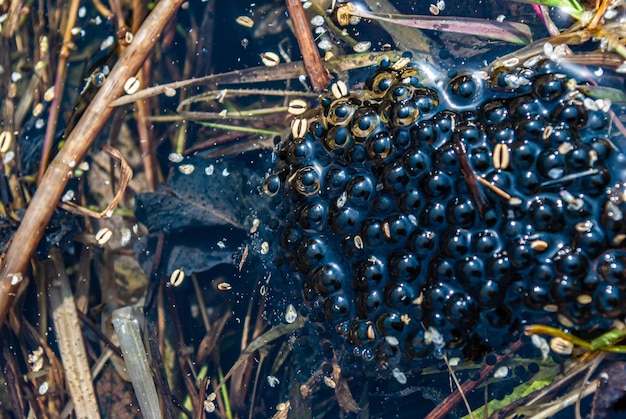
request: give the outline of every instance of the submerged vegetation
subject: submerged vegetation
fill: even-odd
[[[622,1],[551,0],[466,2],[304,1],[233,2],[164,0],[157,2],[42,3],[0,0],[0,151],[4,176],[0,180],[2,270],[0,284],[2,380],[0,403],[3,415],[38,417],[360,417],[604,417],[623,408],[625,372],[624,316],[626,309],[626,204],[624,50],[626,6]]]

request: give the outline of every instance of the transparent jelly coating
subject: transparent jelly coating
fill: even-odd
[[[607,112],[591,105],[588,96],[567,80],[577,77],[553,63],[541,62],[534,68],[496,70],[490,80],[479,79],[472,72],[454,74],[447,82],[429,85],[411,65],[399,69],[384,64],[366,81],[364,90],[354,90],[338,99],[330,93],[321,98],[317,113],[309,116],[308,130],[302,138],[285,137],[277,147],[278,161],[263,186],[274,207],[273,257],[282,276],[294,279],[299,301],[284,301],[305,308],[320,335],[353,362],[373,363],[375,371],[411,368],[427,358],[444,354],[469,358],[502,348],[520,335],[523,324],[537,321],[579,332],[609,329],[612,320],[626,315],[626,224],[622,220],[626,207],[626,160],[614,141],[620,135]],[[506,77],[523,75],[527,82],[512,86]]]

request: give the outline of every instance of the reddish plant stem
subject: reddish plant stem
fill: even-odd
[[[462,397],[461,393],[467,394],[471,392],[490,376],[495,368],[503,361],[517,351],[522,345],[521,339],[511,345],[506,353],[501,355],[496,355],[496,363],[492,365],[485,365],[480,371],[480,377],[477,381],[469,380],[465,381],[461,386],[460,391],[458,388],[451,394],[447,397],[434,409],[427,415],[425,419],[434,419],[446,417],[456,405],[462,401]]]
[[[109,76],[68,137],[64,146],[59,152],[46,171],[3,260],[2,270],[0,274],[0,325],[4,324],[18,287],[37,246],[53,213],[73,170],[84,157],[99,132],[107,121],[113,110],[109,105],[111,101],[122,95],[125,82],[136,73],[153,47],[165,25],[181,4],[183,0],[162,0],[156,6],[135,36],[133,41],[123,53]]]
[[[328,74],[323,66],[303,8],[301,0],[285,0],[291,20],[293,24],[293,30],[298,42],[306,70],[311,82],[314,91],[319,93],[327,89],[330,81]]]

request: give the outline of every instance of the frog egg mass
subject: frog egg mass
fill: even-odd
[[[294,118],[291,134],[277,144],[275,164],[263,187],[276,211],[267,223],[272,258],[280,272],[273,298],[300,307],[321,336],[341,352],[344,366],[368,364],[373,371],[410,369],[427,357],[458,356],[469,359],[503,348],[519,338],[525,324],[540,323],[560,327],[580,335],[608,330],[626,311],[626,225],[622,219],[626,208],[626,159],[619,149],[624,135],[616,128],[610,101],[589,96],[593,88],[585,75],[546,59],[518,68],[498,68],[483,77],[479,72],[448,74],[445,81],[428,83],[416,65],[383,61],[361,90],[351,91],[340,81],[319,102],[318,107]],[[284,292],[292,283],[293,293]]]

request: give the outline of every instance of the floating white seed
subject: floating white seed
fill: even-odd
[[[47,102],[52,102],[55,96],[55,93],[54,86],[49,87],[44,94],[44,100]]]
[[[213,164],[211,164],[205,168],[205,173],[207,176],[211,176],[214,172],[215,168]]]
[[[430,4],[429,8],[429,12],[434,15],[439,15],[440,11],[440,9],[434,4]]]
[[[21,273],[15,273],[9,275],[11,285],[14,286],[20,283],[23,279],[23,277]]]
[[[81,28],[79,27],[72,27],[70,31],[73,36],[80,34],[81,30]]]
[[[292,304],[289,304],[286,309],[285,314],[285,321],[289,324],[291,324],[295,322],[298,316],[298,314],[295,308]]]
[[[80,18],[84,18],[86,16],[87,10],[85,6],[81,6],[78,10],[78,17]]]
[[[333,83],[331,87],[331,91],[333,95],[336,99],[339,99],[348,95],[349,92],[346,83],[340,80],[335,83]]]
[[[178,167],[179,172],[186,175],[189,175],[193,173],[195,169],[195,166],[192,164],[183,164]]]
[[[392,373],[395,379],[401,384],[406,384],[407,382],[407,378],[405,374],[397,368],[392,369]]]
[[[554,313],[558,311],[558,306],[554,304],[546,304],[543,308],[544,311]]]
[[[352,47],[354,52],[358,53],[362,53],[368,51],[371,47],[371,42],[369,41],[361,41],[356,44]]]
[[[502,65],[506,67],[512,67],[518,64],[519,62],[519,58],[515,57],[512,57],[508,59],[504,61],[503,61]]]
[[[39,387],[38,389],[39,395],[43,395],[47,393],[49,388],[49,385],[47,381],[44,381]]]
[[[68,190],[63,194],[63,195],[61,199],[62,202],[68,202],[74,199],[75,195],[75,194],[74,190],[70,190],[72,189]]]
[[[43,128],[45,124],[45,120],[42,118],[40,118],[36,120],[35,124],[35,128],[37,129],[41,129]]]
[[[453,357],[448,360],[449,367],[455,367],[459,365],[461,360],[459,357]]]
[[[355,247],[360,250],[364,248],[363,240],[362,239],[359,235],[355,235],[354,239],[353,240]]]
[[[585,220],[585,221],[575,224],[575,229],[577,232],[584,233],[590,231],[593,226],[593,223],[589,220]]]
[[[135,93],[139,90],[140,86],[140,84],[139,80],[135,77],[130,77],[124,84],[124,91],[129,95],[131,95]]]
[[[13,135],[11,131],[5,130],[0,133],[0,153],[6,153],[9,149],[11,146],[13,139]]]
[[[560,337],[555,337],[550,340],[550,347],[552,350],[554,352],[561,355],[571,355],[573,351],[573,343],[566,340]]]
[[[303,138],[305,135],[308,127],[308,123],[307,119],[299,118],[294,118],[292,122],[291,127],[292,134],[295,140],[296,139]]]
[[[221,282],[223,283],[218,284],[218,289],[221,291],[227,291],[232,289],[232,287],[229,283],[225,282]]]
[[[247,16],[240,16],[236,18],[236,23],[242,26],[248,28],[252,28],[254,25],[254,23],[253,19]]]
[[[276,410],[280,412],[287,410],[288,407],[287,403],[280,403],[276,406]]]
[[[323,25],[324,23],[324,17],[320,15],[315,15],[310,21],[311,25],[315,27],[318,27]]]
[[[493,153],[493,164],[496,169],[503,170],[508,168],[510,163],[510,155],[509,150],[507,145],[503,143],[499,143],[495,145]]]
[[[125,227],[120,230],[120,244],[121,246],[125,246],[130,243],[130,241],[132,237],[132,233],[130,229]]]
[[[210,401],[206,400],[203,403],[204,410],[208,413],[212,413],[215,411],[216,407],[214,403]]]
[[[592,302],[592,298],[590,295],[586,294],[581,294],[576,297],[577,302],[583,305],[586,305],[591,303]]]
[[[564,155],[566,154],[570,151],[574,149],[574,147],[571,143],[567,142],[563,142],[565,143],[561,143],[557,148],[558,153]]]
[[[509,368],[505,366],[500,366],[502,367],[497,368],[493,375],[495,379],[496,378],[503,378],[507,377],[509,372]]]
[[[269,386],[273,388],[275,388],[279,383],[280,385],[280,381],[277,377],[273,376],[267,376],[267,381]]]
[[[168,160],[174,163],[179,163],[183,161],[184,160],[184,156],[182,154],[176,153],[170,153],[168,156]]]
[[[181,285],[185,278],[185,273],[183,269],[179,268],[179,269],[174,270],[170,276],[169,281],[170,285],[174,287],[179,287],[177,286]]]
[[[386,336],[385,339],[386,342],[393,346],[398,346],[399,344],[399,340],[394,336]]]
[[[541,252],[545,251],[548,247],[548,243],[544,240],[533,240],[530,244],[531,248],[536,251]]]
[[[367,327],[367,338],[370,340],[374,340],[376,336],[375,334],[375,330],[372,324],[370,322]]]
[[[15,153],[11,150],[5,154],[5,155],[3,159],[3,163],[6,164],[10,163],[14,158],[15,157]]]
[[[100,45],[100,50],[102,51],[106,50],[110,47],[115,43],[115,40],[113,36],[109,36],[103,40]]]
[[[42,103],[38,103],[33,109],[32,115],[35,117],[39,116],[43,111],[44,110],[44,106]]]
[[[280,64],[280,58],[276,53],[272,52],[265,52],[260,55],[262,63],[266,66],[271,67],[273,67],[279,64]]]
[[[131,32],[129,31],[125,33],[124,40],[126,44],[131,44],[134,38],[134,34]]]
[[[445,1],[443,0],[439,0],[436,2],[436,6],[438,7],[440,11],[443,11],[445,8]]]
[[[323,38],[318,44],[318,48],[324,51],[326,51],[332,49],[332,43],[329,39]]]
[[[208,394],[207,399],[208,401],[212,401],[211,402],[216,400],[217,396],[215,392],[211,392],[213,393]]]
[[[336,387],[336,384],[332,378],[327,376],[324,376],[323,380],[325,385],[330,388],[333,389],[337,388]]]
[[[304,100],[300,99],[294,99],[289,102],[288,107],[288,112],[293,115],[300,115],[306,112],[307,108],[307,104]]]
[[[104,227],[99,230],[95,235],[96,242],[101,246],[103,246],[112,238],[113,232],[110,228],[106,227]]]
[[[409,315],[405,313],[405,314],[402,315],[400,319],[403,324],[408,325],[410,323],[411,319]]]
[[[261,254],[264,255],[268,253],[269,251],[269,243],[265,241],[261,243]]]
[[[176,95],[176,90],[170,87],[166,87],[164,90],[164,95],[168,97],[172,97]]]

